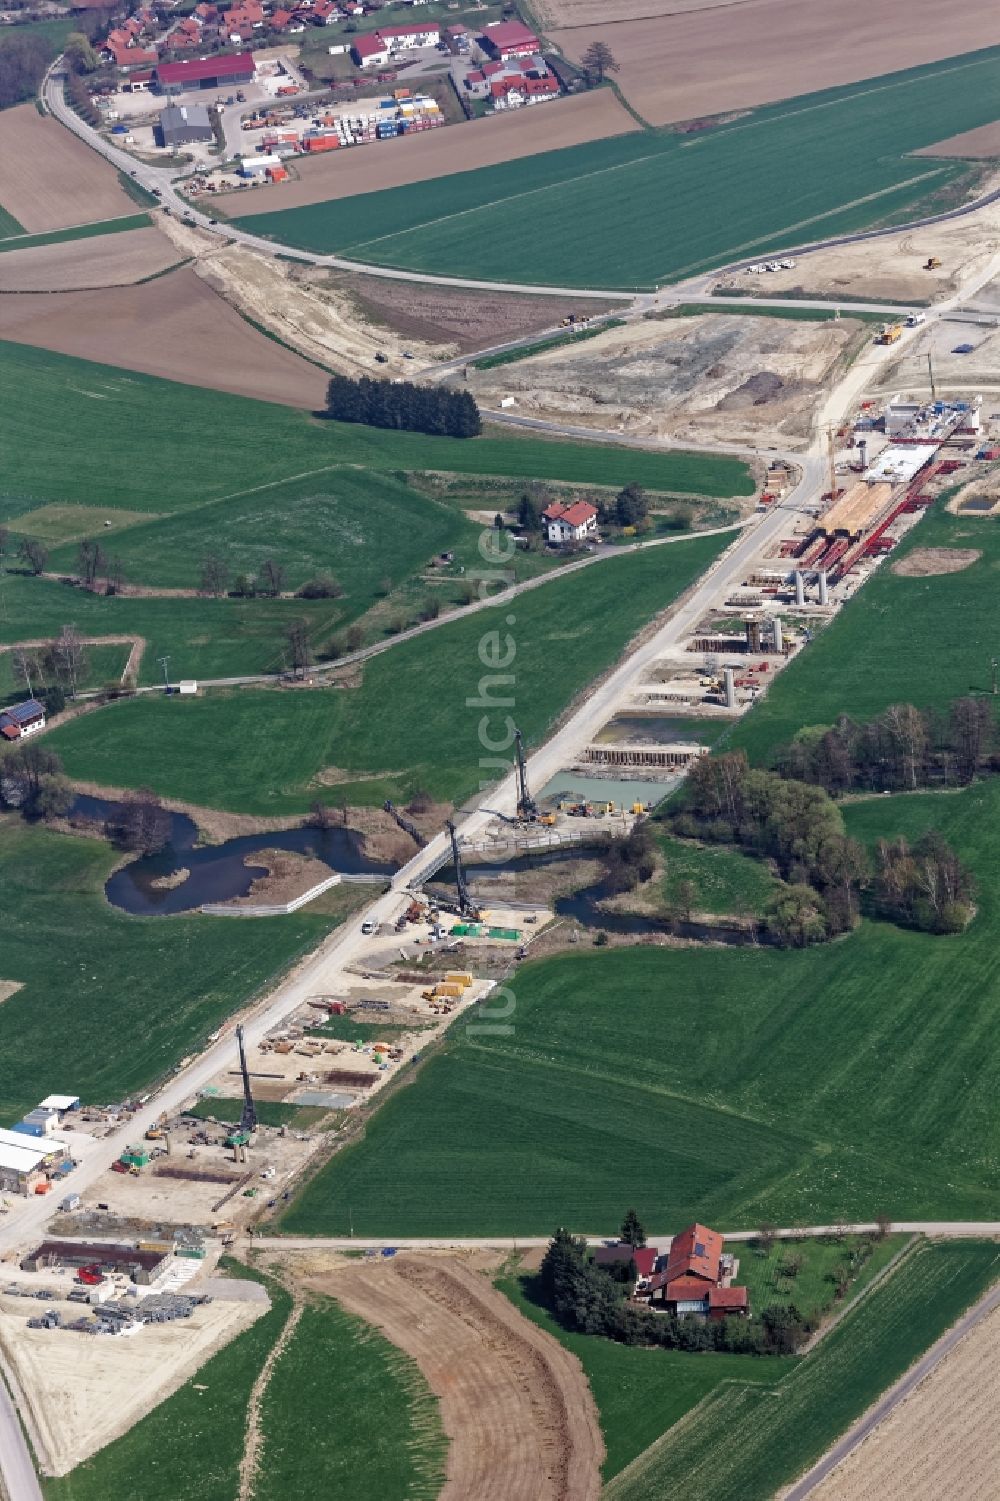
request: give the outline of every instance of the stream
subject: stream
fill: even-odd
[[[360,836],[345,828],[320,829],[301,828],[235,837],[219,844],[196,847],[198,827],[186,814],[171,813],[169,842],[156,855],[139,855],[111,875],[104,889],[109,903],[132,915],[170,915],[198,909],[204,904],[224,902],[247,895],[254,880],[268,873],[265,866],[244,863],[246,858],[264,849],[278,849],[311,856],[343,875],[371,874],[390,875],[396,867],[388,863],[372,861],[362,853]],[[70,818],[84,818],[103,824],[121,805],[111,800],[80,794],[70,810]],[[190,874],[176,886],[164,887],[153,884],[183,869]]]

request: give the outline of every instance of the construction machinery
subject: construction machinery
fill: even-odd
[[[924,270],[930,270],[939,269],[942,264],[941,259],[935,256],[930,256],[924,265]]]
[[[889,324],[883,324],[877,337],[876,342],[882,345],[889,345],[893,344],[899,340],[903,331],[903,325],[899,323]]]
[[[456,829],[453,822],[449,820],[445,823],[450,838],[458,899],[459,914],[463,919],[478,920],[480,916],[480,910],[472,899],[470,894],[458,844]]]
[[[226,1145],[238,1148],[249,1144],[256,1134],[258,1123],[255,1105],[252,1094],[245,1050],[243,1025],[238,1025],[236,1029],[236,1037],[238,1045],[244,1097],[239,1127],[234,1130],[226,1139]]]
[[[538,817],[538,806],[529,791],[527,779],[526,763],[522,733],[519,729],[515,729],[515,746],[517,766],[517,802],[516,809],[518,817],[526,821],[535,821]]]

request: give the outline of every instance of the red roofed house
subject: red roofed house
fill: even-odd
[[[540,43],[538,37],[519,21],[506,21],[487,27],[482,36],[482,41],[487,50],[497,59],[504,60],[514,57],[534,54],[540,51]]]
[[[6,740],[17,740],[45,729],[46,717],[44,706],[33,698],[0,711],[0,734]]]
[[[749,1314],[749,1293],[747,1288],[728,1285],[735,1268],[735,1260],[723,1252],[723,1236],[701,1225],[693,1224],[673,1238],[667,1257],[667,1266],[651,1276],[649,1282],[650,1303],[677,1315],[692,1314],[715,1318]]]
[[[104,51],[110,54],[110,58],[118,68],[127,70],[140,67],[147,68],[158,63],[158,53],[154,50],[148,50],[135,46],[122,46],[117,43],[109,43]]]
[[[619,1242],[611,1246],[600,1246],[595,1252],[594,1260],[599,1267],[631,1261],[635,1263],[637,1275],[637,1289],[652,1277],[660,1253],[656,1247],[645,1247],[633,1248],[628,1242]]]
[[[385,26],[374,32],[356,37],[352,45],[352,53],[357,64],[363,67],[384,65],[398,52],[432,45],[436,46],[440,39],[440,31],[436,22],[398,26]]]
[[[553,503],[542,514],[549,543],[558,544],[581,541],[597,534],[597,508],[587,501],[575,501],[568,505],[558,502]]]

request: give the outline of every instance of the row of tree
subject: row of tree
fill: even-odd
[[[585,1240],[560,1227],[550,1243],[532,1288],[533,1294],[568,1331],[600,1335],[628,1345],[657,1346],[694,1352],[723,1351],[764,1355],[789,1353],[798,1348],[813,1326],[791,1306],[776,1305],[764,1309],[759,1320],[739,1317],[714,1320],[656,1312],[630,1300],[629,1294],[636,1275],[634,1261],[601,1267],[592,1258]]]
[[[328,384],[326,416],[338,421],[459,438],[476,437],[482,430],[479,408],[470,393],[451,390],[445,386],[421,386],[405,381],[396,382],[362,377],[356,380],[336,374]]]
[[[0,755],[0,805],[19,810],[26,818],[51,820],[67,817],[77,796],[65,775],[63,765],[58,755],[35,738],[15,745]],[[151,789],[142,788],[126,794],[114,807],[103,825],[103,833],[122,849],[139,854],[157,854],[170,841],[171,815]]]
[[[66,625],[59,636],[37,647],[17,647],[11,654],[12,670],[16,683],[26,692],[42,699],[51,716],[62,711],[67,697],[75,697],[89,670],[89,658],[81,633],[73,626]]]
[[[686,781],[683,808],[669,819],[672,831],[681,837],[698,837],[714,842],[737,843],[753,855],[771,860],[784,881],[767,914],[767,928],[774,941],[789,947],[819,942],[850,929],[858,919],[863,891],[871,893],[871,911],[901,923],[932,932],[958,932],[972,916],[973,879],[939,833],[927,836],[911,851],[904,841],[880,843],[873,872],[866,848],[845,833],[842,815],[825,788],[767,770],[752,769],[742,750],[703,758],[693,766]]]
[[[792,743],[778,750],[775,762],[783,775],[820,785],[834,795],[856,789],[881,791],[970,782],[981,770],[1000,771],[1000,741],[993,700],[987,697],[968,695],[953,700],[945,711],[921,710],[906,702],[890,706],[868,723],[859,723],[843,715],[834,726],[802,730]]]

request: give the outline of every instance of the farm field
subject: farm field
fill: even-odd
[[[30,235],[134,213],[135,205],[118,182],[116,170],[51,117],[42,117],[31,102],[0,112],[0,204]]]
[[[258,1501],[285,1501],[296,1495],[370,1495],[382,1501],[435,1501],[442,1484],[446,1446],[437,1403],[416,1365],[379,1332],[328,1298],[309,1300],[291,1337],[275,1364],[264,1397],[261,1416],[262,1443],[254,1495]]]
[[[985,0],[977,0],[951,19],[930,0],[918,0],[906,10],[906,25],[900,25],[900,12],[890,6],[874,9],[859,0],[836,0],[822,7],[794,5],[794,0],[750,0],[734,12],[718,5],[697,7],[660,0],[637,9],[635,0],[615,0],[607,13],[591,17],[579,13],[580,0],[544,0],[554,11],[548,37],[577,62],[594,39],[607,40],[608,24],[615,21],[613,50],[621,70],[616,79],[629,103],[652,124],[698,119],[727,110],[744,109],[794,96],[804,89],[828,88],[870,79],[890,69],[906,69],[950,59],[964,51],[1000,43],[1000,24]],[[774,68],[773,37],[782,37],[781,67]]]
[[[298,914],[290,918],[260,919],[249,925],[185,916],[165,920],[128,917],[106,903],[102,887],[120,855],[108,844],[25,825],[16,815],[0,817],[0,895],[6,919],[1,978],[22,982],[22,988],[0,1005],[0,1045],[5,1061],[0,1089],[0,1118],[13,1119],[38,1100],[39,1093],[68,1079],[84,1099],[117,1100],[166,1072],[233,1011],[336,925],[330,919]],[[141,1009],[142,1026],[133,1025]]]
[[[925,1243],[908,1256],[893,1275],[845,1317],[808,1357],[796,1362],[774,1387],[775,1396],[760,1387],[718,1387],[700,1412],[698,1422],[684,1425],[663,1439],[607,1487],[604,1501],[647,1501],[681,1492],[691,1501],[766,1501],[804,1470],[972,1304],[1000,1273],[1000,1247],[991,1241]]]
[[[950,1489],[972,1501],[989,1501],[1000,1469],[1000,1363],[997,1358],[1000,1336],[1000,1311],[995,1310],[969,1334],[895,1411],[815,1491],[816,1501],[869,1501],[899,1493],[911,1501],[932,1501]]]
[[[312,409],[324,404],[328,375],[305,359],[254,329],[190,267],[180,267],[143,284],[92,290],[65,291],[61,296],[40,299],[37,294],[8,295],[0,299],[0,336],[67,355],[101,361],[110,366],[271,402]],[[168,265],[179,260],[177,251],[152,230],[164,244]]]
[[[151,697],[112,706],[53,730],[48,742],[63,757],[70,776],[111,785],[150,785],[163,794],[232,810],[275,813],[305,810],[316,794],[310,788],[326,767],[338,767],[338,782],[366,805],[388,797],[405,802],[410,791],[424,787],[437,800],[457,802],[477,789],[481,776],[496,780],[497,770],[480,770],[479,709],[468,709],[484,672],[478,650],[485,632],[510,630],[509,609],[502,605],[444,625],[428,637],[407,641],[364,664],[360,686],[285,695],[259,690],[185,701]],[[632,635],[685,589],[719,552],[726,538],[701,536],[676,545],[620,557],[550,583],[516,600],[516,677],[518,721],[529,744],[537,743],[575,694],[618,657]],[[558,675],[550,672],[553,651],[561,657]],[[373,779],[351,784],[352,775]]]
[[[125,1434],[63,1477],[42,1480],[44,1501],[169,1501],[183,1495],[186,1501],[239,1501],[239,1470],[246,1442],[247,1407],[253,1385],[291,1312],[292,1298],[279,1283],[235,1261],[228,1266],[237,1277],[266,1282],[272,1306],[256,1323],[210,1359],[193,1377]]]
[[[151,222],[148,214],[144,212],[133,213],[113,218],[68,228],[18,236],[0,241],[0,253],[13,253],[19,250],[42,249],[56,245],[103,238],[107,236],[128,233],[141,228],[150,226]]]
[[[281,1218],[283,1232],[346,1234],[349,1202],[357,1235],[541,1235],[561,1223],[581,1233],[605,1234],[620,1221],[622,1200],[635,1205],[651,1236],[695,1218],[721,1228],[826,1223],[874,1218],[997,1218],[1000,1202],[988,1168],[1000,1144],[991,1084],[1000,1061],[994,964],[1000,903],[993,880],[1000,851],[1000,779],[955,794],[883,798],[846,809],[848,830],[862,838],[912,832],[933,822],[980,878],[977,917],[962,935],[944,940],[866,920],[851,937],[806,951],[630,948],[560,956],[520,968],[516,983],[516,1027],[510,1036],[455,1029],[450,1042],[369,1124],[364,1141],[332,1158]]]
[[[7,522],[45,502],[73,502],[163,515],[296,477],[305,479],[341,464],[383,470],[424,470],[615,486],[632,481],[650,490],[721,496],[753,494],[748,467],[736,459],[676,452],[644,452],[599,445],[516,438],[494,431],[474,440],[457,440],[316,421],[303,412],[143,375],[10,342],[0,343],[0,396],[10,441],[0,493],[0,517]],[[92,441],[93,425],[102,402],[113,408],[119,431],[142,435],[142,464],[108,465],[104,445]]]
[[[942,193],[954,195],[967,170],[957,163],[909,158],[909,153],[959,132],[989,123],[996,116],[995,91],[1000,79],[1000,53],[995,49],[774,105],[696,135],[642,133],[546,153],[518,162],[352,198],[350,214],[337,203],[239,217],[241,226],[293,245],[437,273],[580,287],[647,287],[815,238],[848,232],[908,215]],[[535,231],[527,238],[503,233],[512,211],[528,217],[537,209]],[[778,214],[770,186],[777,179],[787,186]],[[773,72],[773,32],[762,33]],[[584,221],[591,227],[585,238],[573,230]]]
[[[606,1450],[602,1475],[606,1483],[627,1466],[718,1386],[730,1383],[770,1386],[795,1365],[791,1359],[715,1354],[703,1356],[685,1352],[624,1346],[611,1340],[568,1332],[530,1296],[531,1277],[507,1271],[495,1283],[523,1314],[565,1346],[581,1362],[598,1409]]]
[[[410,136],[393,143],[392,149],[372,153],[340,152],[319,159],[296,162],[297,180],[283,185],[281,193],[253,193],[254,214],[265,217],[275,212],[446,177],[458,173],[485,170],[497,164],[637,131],[636,124],[609,89],[560,100],[545,118],[546,129],[542,132],[530,111],[516,111],[489,119]],[[249,195],[242,191],[213,197],[213,206],[223,212],[238,216]]]
[[[180,257],[174,246],[152,224],[147,226],[87,239],[75,238],[42,244],[33,236],[34,248],[7,247],[2,265],[4,288],[7,294],[49,292],[58,294],[77,289],[127,285],[163,271],[176,264]]]
[[[0,205],[0,242],[7,237],[23,233],[23,226]]]
[[[990,644],[995,630],[994,580],[1000,560],[1000,531],[988,520],[950,515],[939,501],[891,556],[894,564],[918,547],[971,547],[982,552],[981,559],[961,572],[923,577],[900,577],[887,562],[822,633],[808,646],[790,672],[783,673],[752,711],[728,736],[729,745],[744,747],[753,760],[765,761],[775,746],[788,742],[803,725],[830,724],[841,712],[865,721],[892,703],[911,702],[919,707],[944,707],[956,696],[990,690]]]

